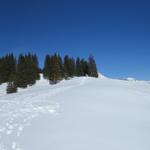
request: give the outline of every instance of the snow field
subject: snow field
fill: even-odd
[[[57,150],[97,150],[101,149],[106,150],[149,150],[150,148],[150,102],[150,86],[149,82],[143,81],[126,81],[110,79],[105,77],[96,79],[87,77],[76,78],[69,80],[64,80],[58,84],[54,85],[49,85],[48,81],[42,79],[35,85],[26,89],[19,89],[19,92],[15,94],[7,95],[3,92],[6,85],[0,85],[0,150],[50,150],[48,149]]]

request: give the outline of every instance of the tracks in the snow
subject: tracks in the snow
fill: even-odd
[[[81,86],[85,83],[85,79],[84,78],[78,82],[74,84],[69,84],[69,83],[64,86],[63,85],[49,86],[36,86],[28,90],[22,91],[16,94],[8,95],[1,95],[0,100],[0,150],[22,150],[22,149],[17,141],[22,132],[25,127],[30,125],[32,119],[39,116],[41,114],[51,114],[56,115],[58,112],[59,108],[59,104],[56,102],[52,101],[53,97],[66,91],[76,87]]]

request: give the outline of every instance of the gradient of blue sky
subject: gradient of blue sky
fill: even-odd
[[[0,55],[3,55],[9,52],[13,52],[16,54],[29,51],[37,53],[40,59],[40,64],[42,65],[45,54],[57,52],[62,55],[67,54],[74,56],[88,57],[89,53],[93,53],[100,71],[107,76],[115,78],[121,78],[131,76],[140,79],[150,79],[150,2],[143,0],[0,0]]]

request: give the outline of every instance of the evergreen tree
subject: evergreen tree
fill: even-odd
[[[96,64],[93,56],[91,55],[90,54],[88,65],[88,75],[92,77],[98,77],[98,74]]]
[[[69,76],[69,56],[67,54],[64,58],[64,76],[66,80]]]
[[[35,53],[32,57],[34,67],[36,76],[37,81],[39,78],[40,80],[40,75],[39,74],[40,72],[38,59],[36,54]]]
[[[49,78],[50,74],[51,66],[50,62],[51,64],[51,59],[50,55],[46,55],[45,59],[43,72],[44,78]]]
[[[87,76],[88,74],[88,62],[86,60],[82,59],[81,61],[82,75],[83,76]]]
[[[67,54],[64,58],[64,68],[65,78],[71,77],[75,76],[76,72],[76,69],[75,71],[76,67],[75,62],[73,58],[69,58],[69,57]]]
[[[3,71],[3,61],[1,57],[0,60],[0,84],[4,83],[3,82],[3,73],[2,75]]]
[[[27,74],[27,67],[26,63],[25,56],[24,56],[21,54],[20,53],[18,60],[17,70],[16,81],[17,87],[26,88],[28,84],[28,83],[27,79],[28,81],[27,77],[28,79]]]
[[[24,56],[25,55],[20,54],[19,56],[17,68],[17,72],[16,83],[18,87],[25,88],[28,86],[26,85],[30,85],[30,86],[36,83],[36,80],[39,79],[38,64],[38,60],[36,55],[31,55],[29,52],[28,54]]]
[[[50,61],[50,69],[51,67],[50,71],[49,78],[51,84],[55,84],[59,81],[62,80],[62,72],[60,64],[60,60],[58,56],[59,55],[54,54],[56,55],[51,56]]]
[[[33,57],[29,52],[28,55],[25,55],[25,71],[27,84],[31,86],[31,85],[35,84],[37,76],[37,72],[36,67],[33,60]]]
[[[70,77],[74,77],[76,74],[76,64],[74,58],[72,58],[74,57],[70,58]]]
[[[6,57],[2,57],[0,63],[0,82],[3,83],[7,82],[8,79],[7,72],[5,69],[6,67]]]
[[[9,81],[10,75],[16,72],[16,60],[14,56],[12,55],[14,54],[7,54],[7,55],[1,58],[0,61],[0,83],[4,83]]]
[[[83,75],[83,70],[81,65],[81,61],[79,57],[77,57],[76,62],[76,76],[80,77],[81,76]]]
[[[17,87],[14,82],[8,82],[7,87],[7,91],[6,89],[7,94],[16,93],[17,91]]]
[[[58,60],[61,72],[61,78],[64,78],[64,67],[62,59],[60,56],[61,55],[56,56],[58,57]]]

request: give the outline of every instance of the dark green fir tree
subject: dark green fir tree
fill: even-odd
[[[50,68],[51,68],[49,76],[49,80],[51,84],[55,84],[59,82],[61,79],[62,81],[62,72],[60,62],[59,56],[57,54],[53,54],[55,55],[51,56],[50,61]]]
[[[89,65],[88,67],[88,62],[84,59],[81,60],[82,76],[87,76],[88,75]]]
[[[92,77],[98,77],[98,73],[95,61],[93,55],[90,55],[88,63],[88,75]]]
[[[81,77],[79,76],[83,76],[83,69],[81,63],[81,61],[79,57],[77,57],[76,62],[76,76]]]
[[[7,54],[7,55],[1,58],[0,61],[0,83],[4,83],[9,81],[10,75],[16,72],[16,58],[12,55],[14,54]]]
[[[46,55],[44,65],[43,74],[44,78],[48,79],[50,75],[51,67],[51,56],[50,55]]]
[[[27,74],[27,68],[25,56],[24,56],[21,54],[20,54],[18,59],[17,70],[16,77],[16,81],[17,87],[24,88],[26,88],[28,84],[28,80],[27,77],[28,79]]]
[[[65,77],[66,79],[72,77],[76,75],[76,66],[74,58],[70,58],[67,54],[64,58],[64,71]]]
[[[7,89],[6,90],[7,94],[10,94],[18,92],[17,91],[17,87],[15,83],[13,82],[8,82],[7,85]]]

